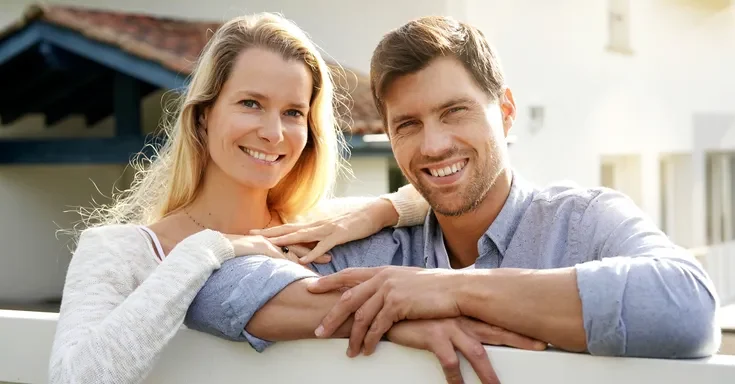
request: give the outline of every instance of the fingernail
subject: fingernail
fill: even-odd
[[[317,337],[321,337],[323,335],[324,331],[324,329],[322,325],[321,325],[315,330],[315,334]]]

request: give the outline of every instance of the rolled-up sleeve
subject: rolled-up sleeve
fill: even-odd
[[[686,250],[673,244],[639,208],[627,196],[607,190],[590,201],[577,225],[579,251],[589,253],[580,257],[594,260],[576,265],[577,283],[583,309],[584,324],[589,352],[595,355],[673,358],[694,358],[712,355],[718,350],[721,336],[715,319],[719,301],[711,281],[699,262]]]
[[[233,341],[247,341],[256,351],[261,352],[273,343],[249,334],[244,328],[256,312],[272,298],[291,283],[304,278],[318,276],[314,272],[287,260],[270,258],[265,256],[248,256],[232,259],[223,263],[221,268],[211,275],[209,279],[196,296],[186,315],[185,323],[187,327]]]
[[[329,274],[351,267],[369,267],[405,263],[409,265],[412,259],[411,242],[420,242],[421,238],[413,239],[411,233],[420,233],[420,229],[398,228],[400,229],[386,229],[370,237],[338,246],[331,250],[332,260],[325,264],[311,264],[309,269],[287,260],[271,258],[259,255],[234,258],[222,264],[221,268],[213,273],[198,293],[188,311],[185,320],[185,325],[190,328],[233,341],[247,341],[256,351],[261,352],[274,343],[260,338],[247,332],[245,328],[253,317],[263,306],[291,283],[306,278]]]

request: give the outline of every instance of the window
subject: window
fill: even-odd
[[[630,42],[630,23],[629,0],[608,0],[608,24],[609,34],[608,49],[620,53],[632,53]]]
[[[391,193],[397,191],[401,187],[409,183],[398,166],[394,158],[391,155],[388,165],[389,191]]]

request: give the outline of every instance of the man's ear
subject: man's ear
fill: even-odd
[[[510,129],[511,129],[516,117],[516,107],[512,92],[509,87],[504,89],[500,97],[500,105],[503,116],[504,133],[507,138]]]

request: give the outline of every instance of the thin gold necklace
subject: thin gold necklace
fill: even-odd
[[[191,216],[187,210],[184,210],[185,213],[190,220],[198,226],[202,228],[203,229],[211,229],[203,225]],[[271,223],[273,220],[273,215],[271,212],[269,221],[262,229],[268,228],[268,227]]]

